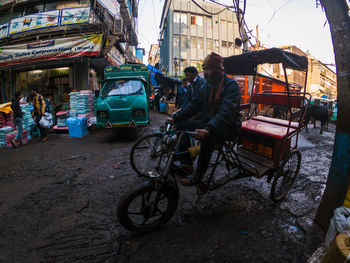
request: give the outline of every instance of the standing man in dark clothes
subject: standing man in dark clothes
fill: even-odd
[[[12,102],[11,109],[13,110],[14,118],[16,124],[17,130],[17,135],[15,140],[14,138],[11,142],[14,148],[15,147],[16,149],[16,142],[20,142],[21,146],[25,144],[22,139],[23,131],[23,115],[22,111],[20,107],[20,102],[21,96],[19,92],[15,92],[15,96],[12,100]]]
[[[44,97],[40,94],[39,94],[37,86],[32,88],[33,108],[34,106],[33,112],[33,116],[35,119],[36,123],[39,128],[41,134],[41,138],[42,142],[46,142],[48,138],[46,134],[46,129],[42,127],[41,126],[39,122],[44,115],[46,110],[46,105]]]
[[[175,113],[170,120],[175,123],[177,130],[194,130],[197,134],[197,138],[201,140],[200,149],[197,166],[193,174],[180,180],[183,185],[190,186],[199,183],[207,170],[213,149],[215,144],[221,144],[228,140],[234,140],[237,136],[241,127],[240,112],[240,104],[241,96],[239,87],[235,80],[228,78],[224,72],[223,59],[220,55],[213,52],[204,60],[203,68],[206,84],[200,88],[198,94],[191,103]],[[185,168],[189,171],[193,170],[193,162],[189,155],[181,161]],[[186,151],[189,146],[189,137],[184,137],[180,147],[180,151]]]
[[[178,109],[182,108],[187,105],[187,104],[191,102],[191,98],[190,100],[188,94],[187,80],[185,78],[183,79],[182,80],[182,85],[179,85],[177,88],[176,99],[175,103],[175,107]]]
[[[188,88],[188,93],[192,100],[196,97],[201,86],[202,86],[206,83],[205,79],[201,78],[198,74],[198,70],[195,67],[191,66],[192,67],[186,67],[184,70],[187,82],[189,83]]]

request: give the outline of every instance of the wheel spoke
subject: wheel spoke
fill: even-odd
[[[138,146],[140,147],[136,147],[136,149],[140,150],[141,149],[148,149],[148,146]]]
[[[142,213],[140,212],[128,212],[129,215],[142,215]]]
[[[300,161],[301,159],[300,152],[294,150],[284,164],[281,166],[280,170],[276,176],[277,176],[274,180],[273,185],[271,191],[271,197],[272,195],[274,201],[279,200],[284,197],[292,186],[298,174],[300,167]]]

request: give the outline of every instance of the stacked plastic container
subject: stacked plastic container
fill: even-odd
[[[12,112],[8,114],[5,114],[5,126],[9,126],[13,128],[11,129],[15,129],[16,128],[13,116],[13,113]]]
[[[70,98],[70,109],[73,110],[77,110],[78,104],[78,99],[80,98],[77,96],[81,94],[78,92],[72,92],[69,94]]]
[[[82,94],[78,95],[77,114],[83,114],[89,111],[89,95],[87,94]]]
[[[30,106],[29,104],[21,104],[21,106],[20,106],[23,113],[23,129],[30,131],[31,130],[31,126],[35,124],[35,123],[32,117]]]
[[[67,119],[67,123],[69,131],[69,136],[72,137],[81,138],[88,133],[87,130],[87,118],[85,117],[71,117]]]
[[[12,131],[12,127],[8,126],[6,126],[1,128],[0,129],[0,147],[5,147],[6,145],[6,135]]]
[[[67,127],[67,121],[68,115],[68,111],[61,111],[56,113],[57,123],[57,127]]]

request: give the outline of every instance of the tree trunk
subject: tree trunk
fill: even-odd
[[[338,108],[337,123],[333,156],[331,166],[329,172],[326,188],[316,215],[315,221],[320,224],[323,228],[327,229],[331,218],[333,214],[334,209],[342,205],[350,182],[350,19],[348,13],[348,8],[345,0],[320,0],[325,10],[327,18],[330,26],[335,56],[337,72],[337,94]]]

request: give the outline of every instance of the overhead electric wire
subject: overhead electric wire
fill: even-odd
[[[270,19],[269,18],[268,24],[269,24],[277,12],[291,2],[291,0],[288,0],[288,1],[276,10],[274,12]]]
[[[228,9],[233,8],[233,6],[228,6],[220,11],[216,13],[213,13],[208,11],[200,5],[194,0],[191,0],[193,3],[203,11],[211,15],[217,15]]]

